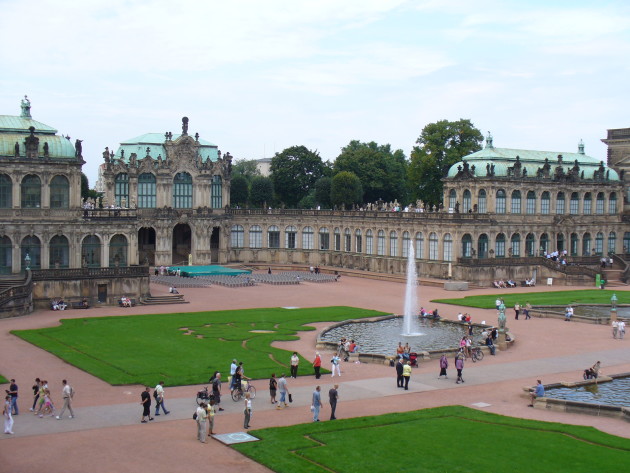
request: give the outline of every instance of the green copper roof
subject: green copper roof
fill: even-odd
[[[121,151],[124,150],[124,161],[127,163],[131,153],[136,153],[138,159],[143,159],[147,154],[146,149],[150,147],[150,155],[154,160],[160,155],[166,159],[166,152],[164,147],[165,137],[163,133],[147,133],[137,137],[126,140],[121,143],[115,154],[115,159],[121,159]],[[216,144],[201,139],[198,140],[200,144],[199,151],[202,161],[210,160],[213,161],[218,161],[218,148]],[[182,134],[172,134],[172,141],[177,140]]]
[[[35,127],[35,133],[42,134],[54,134],[58,132],[58,130],[35,120],[29,118],[25,118],[17,116],[4,115],[0,115],[0,133],[7,132],[15,132],[28,134],[31,126]]]

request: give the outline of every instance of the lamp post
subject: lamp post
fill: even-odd
[[[27,251],[24,259],[25,265],[25,270],[30,270],[31,257],[30,256],[28,252]]]
[[[618,299],[615,293],[613,293],[613,294],[610,301],[611,301],[611,322],[616,321],[617,319],[617,303]]]

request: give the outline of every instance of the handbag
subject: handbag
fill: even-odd
[[[314,405],[311,405],[310,408],[310,409],[312,413],[315,409]]]
[[[288,395],[289,401],[289,403],[292,403],[293,401],[292,394],[290,394]]]

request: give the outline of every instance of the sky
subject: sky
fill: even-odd
[[[261,159],[291,146],[304,145],[332,162],[351,140],[390,144],[408,157],[424,126],[440,120],[470,119],[485,135],[491,130],[495,147],[574,152],[582,138],[587,154],[605,161],[607,148],[601,141],[607,129],[630,127],[630,2],[624,0],[572,1],[502,0],[264,0],[177,0],[0,0],[0,115],[19,115],[21,98],[28,94],[33,118],[83,142],[84,171],[93,187],[105,146],[116,149],[120,142],[145,133],[181,132],[181,117],[190,117],[189,134],[197,133],[237,159]]]

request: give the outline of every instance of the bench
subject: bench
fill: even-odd
[[[131,305],[132,307],[136,306],[136,300],[132,298],[130,298]],[[119,307],[124,307],[122,302],[123,301],[119,299],[118,302]]]
[[[90,307],[88,303],[84,304],[82,301],[78,301],[76,302],[71,302],[70,305],[72,309],[87,309]]]

